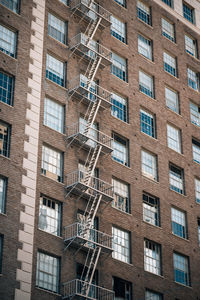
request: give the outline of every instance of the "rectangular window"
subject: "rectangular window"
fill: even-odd
[[[177,71],[176,62],[176,58],[173,57],[165,52],[163,54],[164,70],[170,74],[176,77],[177,77]]]
[[[66,44],[66,23],[53,15],[49,13],[48,16],[48,34],[52,37],[64,44]]]
[[[187,237],[186,217],[185,213],[177,209],[173,208],[171,208],[171,212],[172,230],[173,234],[177,235],[178,236],[186,239]]]
[[[162,35],[165,36],[165,37],[173,42],[175,42],[175,34],[174,25],[168,21],[166,19],[162,18]]]
[[[68,5],[68,2],[70,1],[66,0],[58,0],[61,2],[66,5]]]
[[[139,71],[139,89],[142,93],[146,94],[146,95],[151,97],[154,98],[154,92],[153,81],[153,77],[141,71]]]
[[[183,169],[180,168],[170,164],[169,173],[170,189],[177,192],[181,194],[183,194],[185,193],[184,188],[184,174]]]
[[[192,144],[193,156],[193,160],[196,162],[200,164],[200,142],[194,139],[192,139]]]
[[[152,60],[152,41],[139,34],[138,35],[138,52],[147,58],[151,60]]]
[[[112,253],[112,257],[121,261],[128,263],[130,263],[130,233],[128,232],[115,227],[112,227],[113,244],[113,248],[114,250]]]
[[[195,23],[194,13],[194,9],[192,7],[185,3],[183,3],[183,15],[185,19],[186,19],[193,24]]]
[[[175,127],[168,124],[167,125],[167,135],[168,147],[176,151],[177,152],[181,153],[181,134],[179,129],[175,128]]]
[[[142,132],[154,138],[156,138],[156,127],[155,116],[152,114],[142,109],[140,109],[140,128],[141,132]]]
[[[114,0],[115,2],[122,6],[126,8],[126,0]]]
[[[10,142],[11,130],[11,126],[5,123],[0,121],[0,155],[2,155],[6,157],[9,157],[10,151]]]
[[[195,192],[196,202],[199,203],[200,203],[200,180],[196,178],[195,179]]]
[[[191,123],[192,123],[200,127],[200,106],[197,105],[192,102],[190,102],[190,111]]]
[[[156,181],[158,180],[157,171],[157,159],[156,155],[150,153],[150,152],[144,150],[143,149],[141,153],[142,165],[142,174],[147,177],[151,179]]]
[[[113,93],[112,92],[111,101],[112,104],[111,109],[111,114],[115,117],[121,120],[121,121],[128,122],[128,106],[127,99],[124,98],[120,96]]]
[[[0,50],[8,55],[12,57],[16,57],[16,33],[1,25],[0,26]]]
[[[185,49],[187,53],[197,58],[197,44],[196,40],[191,37],[192,36],[185,35]]]
[[[166,106],[173,111],[179,114],[180,113],[179,106],[179,99],[178,92],[167,87],[165,87],[165,94]]]
[[[156,226],[160,226],[160,209],[159,200],[158,198],[145,193],[143,193],[143,219],[144,221]]]
[[[145,300],[163,300],[163,296],[159,293],[155,292],[151,290],[146,290],[145,293]]]
[[[151,25],[151,14],[150,7],[149,7],[143,3],[144,2],[138,0],[137,3],[137,17],[144,22],[149,25]]]
[[[117,18],[112,15],[111,16],[111,35],[118,39],[119,40],[124,43],[126,43],[126,24],[121,21]]]
[[[190,285],[189,278],[189,262],[188,257],[185,256],[177,253],[175,253],[173,254],[174,268],[174,278],[175,282],[181,283],[181,284],[189,286]]]
[[[45,125],[61,133],[65,132],[64,131],[64,106],[50,99],[46,98],[45,97],[44,104],[44,125]]]
[[[162,0],[162,2],[163,2],[168,5],[168,6],[173,7],[173,0]]]
[[[19,0],[0,0],[0,3],[16,13],[19,13]]]
[[[144,270],[155,274],[157,275],[161,275],[161,246],[158,244],[149,240],[144,240]]]
[[[114,179],[112,179],[112,183],[114,194],[114,199],[112,203],[112,206],[124,212],[130,213],[130,204],[129,189],[129,185],[118,180]]]
[[[61,152],[54,150],[53,149],[43,145],[42,148],[42,167],[41,172],[46,176],[52,179],[56,180],[60,182],[63,182],[63,172],[62,168],[63,164],[63,156]]]
[[[0,102],[6,103],[7,104],[13,106],[14,90],[14,78],[5,73],[1,71],[0,72]]]
[[[59,285],[60,277],[59,279],[60,267],[60,259],[53,256],[45,254],[39,251],[38,250],[37,256],[37,260],[36,279],[36,286],[37,286],[44,289],[58,293],[59,291]]]
[[[127,64],[126,59],[125,59],[114,53],[112,53],[112,57],[111,72],[113,74],[124,81],[128,82],[127,81]]]
[[[7,181],[7,179],[2,177],[0,177],[0,213],[5,213],[5,209],[6,197]]]
[[[189,68],[187,68],[188,85],[189,86],[193,89],[197,91],[199,88],[199,74]]]
[[[52,56],[48,54],[47,53],[46,66],[46,78],[47,78],[52,81],[58,84],[59,85],[64,87],[65,85],[65,76],[64,63],[58,60]]]
[[[43,230],[54,235],[59,236],[61,235],[61,203],[60,203],[57,201],[51,200],[45,197],[40,197],[40,201],[39,220],[38,225],[39,229]]]
[[[198,240],[200,246],[200,219],[197,220],[198,224]]]
[[[113,291],[115,292],[115,296],[114,299],[117,300],[131,300],[132,298],[132,292],[131,294],[132,287],[131,283],[122,279],[115,277],[113,277]]]
[[[128,166],[129,164],[129,144],[127,140],[122,138],[115,134],[113,134],[113,147],[112,158],[118,162],[124,165]]]
[[[0,275],[2,272],[2,267],[3,253],[3,235],[0,235]]]

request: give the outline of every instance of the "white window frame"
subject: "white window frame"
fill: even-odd
[[[157,160],[157,156],[154,154],[146,150],[142,149],[141,152],[141,161],[142,175],[149,178],[150,179],[156,181],[158,181],[158,175]],[[148,171],[149,170],[151,171]]]
[[[161,246],[158,244],[152,241],[145,239],[144,242],[144,270],[152,273],[157,275],[161,275],[162,274],[161,267]]]
[[[150,7],[143,3],[142,1],[138,0],[137,1],[137,17],[144,22],[149,25],[151,25],[151,12]]]
[[[63,173],[62,175],[63,169],[63,157],[62,152],[59,151],[45,145],[43,145],[42,148],[42,174],[43,174],[47,177],[57,181],[62,182],[63,180]]]
[[[128,100],[125,98],[114,93],[112,93],[111,100],[112,105],[111,108],[111,112],[112,116],[113,116],[122,121],[128,123]]]
[[[140,34],[138,34],[138,52],[142,55],[150,60],[152,60],[152,41],[149,39]]]
[[[120,56],[113,52],[112,51],[112,56],[111,73],[114,75],[124,81],[127,82],[127,63],[126,59]]]
[[[140,128],[141,132],[142,132],[153,138],[156,138],[156,122],[155,115],[149,112],[142,108],[140,110]],[[145,119],[142,119],[142,116],[145,115]],[[149,122],[150,121],[152,122]]]
[[[181,254],[174,252],[173,254],[174,272],[174,278],[175,282],[181,283],[182,284],[188,286],[190,285],[190,281],[189,266],[189,262],[188,257],[185,256]],[[177,281],[177,279],[175,273],[177,271],[178,271],[180,277],[180,272],[182,273],[181,275],[184,275],[184,282]]]
[[[184,177],[184,171],[183,169],[176,166],[172,164],[170,164],[169,169],[169,174],[170,190],[171,190],[183,195],[185,194]]]
[[[65,70],[64,66],[65,66],[64,62],[63,62],[59,60],[53,56],[47,53],[46,60],[46,78],[59,85],[63,87],[65,87]],[[47,75],[47,71],[49,75],[50,71],[53,75],[57,77],[57,80],[54,80],[48,76]]]
[[[193,159],[196,163],[200,164],[200,142],[195,139],[192,139],[192,145],[193,155]]]
[[[119,227],[112,226],[113,245],[114,252],[113,250],[112,255],[112,257],[121,261],[128,263],[130,263],[130,234],[128,231],[117,228]]]
[[[161,25],[162,31],[162,35],[168,39],[173,42],[175,42],[175,35],[174,24],[171,23],[171,22],[164,18],[162,18],[161,21],[162,27]]]
[[[196,178],[195,179],[195,194],[196,202],[200,204],[200,179]]]
[[[13,31],[6,27],[1,24],[0,25],[0,51],[1,51],[6,54],[12,57],[16,58],[16,52],[17,36],[16,32]]]
[[[119,180],[115,178],[112,178],[112,183],[114,195],[114,199],[112,202],[112,207],[127,213],[130,213],[130,200],[129,189],[129,185],[126,183]]]
[[[180,113],[179,104],[179,97],[178,92],[168,87],[165,87],[165,94],[166,106],[170,109],[178,114]]]
[[[194,90],[197,91],[199,90],[199,73],[195,72],[195,71],[188,67],[187,70],[188,86]]]
[[[163,300],[163,296],[159,293],[155,292],[151,290],[146,289],[145,294],[145,300]]]
[[[48,35],[52,37],[60,42],[64,44],[66,44],[66,33],[67,31],[66,26],[66,22],[65,22],[58,18],[54,15],[50,13],[48,13]]]
[[[144,221],[152,225],[160,227],[160,202],[158,198],[154,196],[152,196],[144,192],[143,193],[143,221]]]
[[[113,134],[113,139],[112,146],[113,150],[112,154],[112,158],[116,161],[123,165],[128,166],[129,166],[129,145],[128,140],[114,133]],[[120,143],[120,140],[124,142],[124,144],[123,145],[121,141]]]
[[[187,54],[188,52],[188,54],[193,56],[193,57],[197,58],[197,44],[196,39],[195,39],[187,34],[185,34],[185,50]]]
[[[200,106],[197,105],[191,101],[190,102],[190,115],[191,123],[192,123],[198,126],[199,128],[200,126]]]
[[[177,128],[170,124],[167,124],[167,135],[168,147],[179,153],[181,153],[181,134],[180,129]]]
[[[117,39],[124,43],[126,43],[126,24],[117,18],[112,15],[111,16],[111,26],[110,31],[111,29],[111,35]]]
[[[187,239],[187,226],[186,217],[186,213],[174,207],[171,207],[171,216],[172,232],[173,234],[182,238]]]
[[[61,133],[64,133],[64,106],[51,99],[46,97],[44,100],[44,125],[49,127]]]
[[[175,77],[177,77],[177,69],[176,58],[165,52],[163,52],[163,56],[164,70],[171,75]]]
[[[7,186],[7,178],[0,176],[0,213],[1,213],[5,214],[6,198]]]
[[[141,92],[148,96],[152,98],[154,98],[154,81],[153,76],[149,75],[141,70],[139,70],[139,88],[140,92]]]

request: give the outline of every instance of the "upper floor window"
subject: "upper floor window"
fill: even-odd
[[[112,179],[112,183],[114,194],[114,201],[113,199],[112,206],[124,212],[130,213],[130,204],[129,189],[129,185],[118,180],[114,179]]]
[[[115,277],[113,277],[113,290],[115,293],[115,300],[131,300],[132,298],[132,284],[129,282],[119,278]]]
[[[5,6],[16,13],[19,13],[19,0],[0,0],[0,4],[4,5]]]
[[[0,235],[0,275],[2,272],[2,266],[3,252],[3,235]]]
[[[65,86],[65,73],[64,66],[65,64],[54,57],[48,54],[47,53],[46,66],[46,78],[47,78],[51,80],[61,86]]]
[[[195,194],[196,202],[199,203],[200,203],[200,180],[196,178],[195,179]]]
[[[181,153],[181,134],[179,129],[175,128],[175,127],[168,124],[167,125],[167,135],[168,147],[176,151],[177,152]]]
[[[44,106],[44,125],[45,125],[59,132],[63,133],[64,131],[64,106],[50,99],[46,98],[45,97]]]
[[[186,225],[187,225],[186,221],[186,217],[185,213],[177,209],[173,208],[171,208],[171,212],[172,230],[173,234],[177,235],[178,236],[183,238],[187,238],[187,229]]]
[[[128,140],[125,139],[115,134],[113,134],[113,147],[112,158],[118,162],[124,165],[128,166],[129,164],[129,149]]]
[[[124,43],[126,43],[126,25],[125,23],[121,21],[117,18],[111,15],[111,35],[118,39],[119,40]]]
[[[145,271],[147,271],[153,273],[157,275],[161,275],[161,246],[158,244],[152,241],[148,240],[144,240],[144,267]]]
[[[154,90],[153,77],[149,75],[148,75],[142,71],[139,71],[139,90],[143,93],[153,98],[154,98]]]
[[[146,193],[143,193],[143,219],[144,221],[156,226],[160,226],[160,210],[159,199]]]
[[[10,142],[11,130],[11,126],[5,123],[0,121],[0,155],[2,155],[6,157],[9,157],[10,151]]]
[[[58,0],[61,2],[66,5],[69,5],[69,0]]]
[[[194,139],[192,139],[192,144],[193,156],[193,160],[199,164],[200,164],[200,142]]]
[[[11,76],[1,71],[0,72],[0,102],[3,102],[7,104],[12,106],[13,105],[14,89],[14,78]]]
[[[176,59],[177,58],[173,57],[165,52],[163,53],[164,69],[165,71],[174,76],[177,77],[177,70],[176,63]]]
[[[128,102],[125,98],[120,96],[113,93],[112,92],[111,103],[112,103],[111,110],[112,115],[117,118],[125,122],[128,122]]]
[[[122,6],[126,8],[126,0],[114,0],[115,2]]]
[[[144,133],[154,138],[156,138],[156,125],[155,116],[149,112],[146,111],[142,109],[140,109],[140,130]]]
[[[126,231],[113,226],[112,229],[113,243],[113,247],[114,251],[112,253],[112,257],[124,262],[129,263],[130,263],[130,233]]]
[[[188,257],[185,256],[174,252],[173,256],[174,268],[174,278],[175,282],[181,283],[181,284],[189,286],[190,285],[189,274],[189,262]]]
[[[192,89],[197,90],[199,89],[199,75],[198,73],[194,71],[189,68],[187,68],[188,86],[189,85]]]
[[[0,50],[8,55],[12,57],[16,57],[16,33],[3,26],[0,23]]]
[[[200,127],[200,106],[197,105],[192,102],[190,102],[190,112],[191,122],[196,125]]]
[[[148,290],[148,288],[145,292],[145,300],[163,300],[163,298],[162,294],[155,292],[151,290]]]
[[[63,168],[62,170],[63,162],[63,156],[61,152],[59,151],[54,150],[51,148],[43,145],[42,148],[42,168],[41,170],[42,174],[43,174],[48,177],[58,181],[61,182],[63,181]]]
[[[198,240],[200,246],[200,220],[199,217],[197,221],[198,225]]]
[[[170,22],[163,18],[162,19],[162,35],[165,36],[165,37],[173,42],[175,42],[175,34],[174,25]]]
[[[64,44],[66,44],[66,23],[53,15],[49,13],[48,16],[48,34],[52,37]]]
[[[156,181],[158,180],[157,163],[157,159],[156,155],[153,154],[145,150],[142,150],[141,154],[142,164],[142,174],[147,177],[151,179]]]
[[[37,286],[44,289],[58,293],[59,291],[59,286],[60,262],[59,258],[57,258],[53,256],[45,254],[39,251],[38,250],[37,257],[36,280],[36,286]]]
[[[183,14],[184,18],[185,18],[190,22],[193,24],[195,24],[194,8],[193,8],[184,2],[183,3]]]
[[[152,60],[152,41],[139,34],[138,35],[138,52],[147,58],[151,60]]]
[[[175,191],[181,194],[184,194],[184,174],[183,169],[175,166],[171,164],[170,165],[169,173],[170,189]]]
[[[144,4],[142,1],[138,0],[137,3],[137,17],[144,22],[149,25],[151,25],[151,14],[150,7]]]
[[[5,209],[6,197],[7,181],[7,179],[3,177],[0,177],[0,213],[5,213]]]
[[[128,82],[127,81],[127,64],[126,59],[125,59],[118,55],[114,53],[112,53],[112,58],[111,73],[113,74],[124,81]]]
[[[197,58],[197,43],[195,39],[188,35],[185,35],[185,49],[187,53]]]
[[[179,99],[178,92],[167,87],[165,87],[165,94],[166,106],[173,111],[179,114],[180,113],[179,106]]]
[[[163,2],[168,5],[168,6],[173,7],[173,0],[162,0],[162,2]]]

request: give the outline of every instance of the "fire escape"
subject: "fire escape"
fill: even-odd
[[[97,30],[102,30],[106,27],[110,26],[110,13],[101,6],[92,0],[70,0],[70,7],[72,14],[77,16],[88,24],[86,31],[77,35],[71,39],[69,46],[72,54],[78,55],[78,57],[87,61],[87,68],[84,75],[80,74],[77,78],[72,79],[68,84],[68,95],[69,99],[72,97],[78,99],[86,104],[87,111],[83,120],[69,126],[67,126],[67,139],[68,145],[73,143],[77,144],[87,152],[87,159],[84,168],[76,170],[66,175],[66,185],[65,187],[67,195],[73,193],[79,198],[85,198],[87,202],[84,214],[82,220],[70,225],[64,227],[64,242],[66,248],[73,246],[80,247],[86,250],[87,254],[82,274],[80,279],[74,279],[68,282],[64,283],[64,288],[63,299],[89,299],[93,300],[97,299],[114,300],[114,292],[94,284],[93,280],[98,263],[99,258],[102,253],[112,253],[112,236],[93,228],[94,220],[101,203],[110,203],[113,199],[113,190],[112,185],[100,179],[95,175],[95,171],[99,157],[104,154],[108,154],[112,152],[112,138],[101,132],[94,126],[97,115],[100,109],[110,108],[111,102],[111,93],[96,84],[94,80],[99,68],[103,68],[111,64],[111,51],[103,46],[99,43],[94,43],[93,39]]]

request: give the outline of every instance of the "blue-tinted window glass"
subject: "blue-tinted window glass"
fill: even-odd
[[[14,79],[13,77],[6,74],[2,72],[0,72],[0,102],[3,102],[9,105],[13,105],[13,101],[14,83]]]

